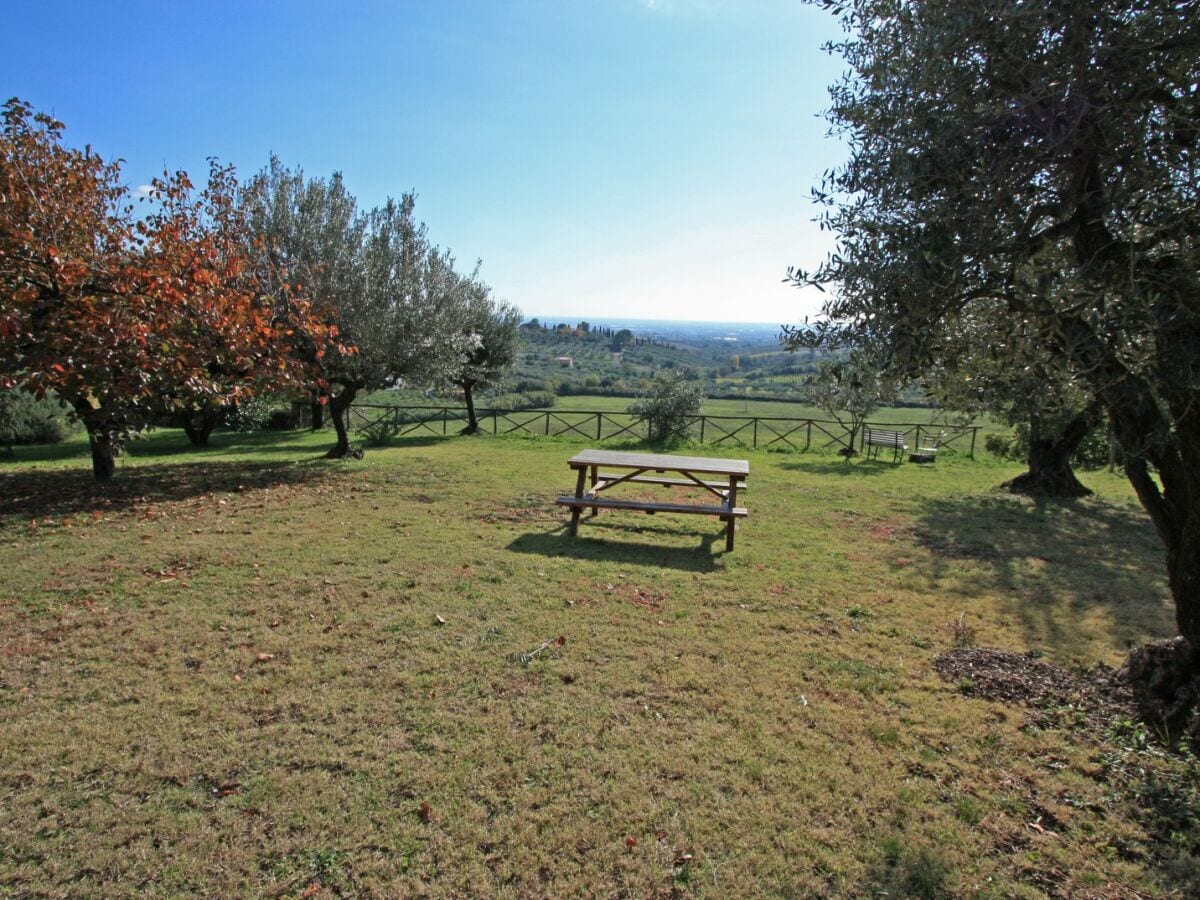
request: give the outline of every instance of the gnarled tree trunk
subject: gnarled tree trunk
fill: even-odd
[[[1040,497],[1069,498],[1090,495],[1091,491],[1078,481],[1071,464],[1070,459],[1090,430],[1091,418],[1086,412],[1078,415],[1069,423],[1060,435],[1043,436],[1039,416],[1031,415],[1028,463],[1029,471],[1001,485],[1011,492]]]
[[[183,428],[193,446],[207,446],[209,437],[220,420],[220,411],[207,408],[190,413],[185,416]]]
[[[468,425],[462,430],[461,434],[475,434],[479,431],[479,427],[473,397],[473,384],[470,382],[465,382],[460,385],[464,391],[464,396],[468,417]]]
[[[359,384],[345,384],[338,394],[330,396],[328,405],[337,438],[337,444],[326,453],[327,458],[349,458],[362,459],[362,451],[352,446],[349,439],[348,430],[348,412],[355,399],[360,388]]]
[[[1125,460],[1125,472],[1164,545],[1169,586],[1174,604],[1179,635],[1185,640],[1172,651],[1179,662],[1177,670],[1200,678],[1200,476],[1200,412],[1184,377],[1177,387],[1163,386],[1162,399],[1171,411],[1169,420],[1154,393],[1141,380],[1127,376],[1112,379],[1104,393],[1107,409]]]

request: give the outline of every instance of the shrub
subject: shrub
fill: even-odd
[[[630,414],[647,419],[650,440],[672,442],[686,437],[691,418],[699,414],[704,398],[701,387],[695,383],[689,383],[676,373],[667,373],[656,378],[645,394],[637,398],[627,409]]]
[[[513,393],[500,395],[487,400],[487,408],[513,411],[548,408],[554,406],[557,401],[557,395],[548,391],[531,391],[526,393]]]
[[[254,397],[239,402],[226,414],[226,423],[232,430],[240,432],[250,432],[264,429],[269,425],[274,405],[270,399]]]
[[[298,410],[291,406],[284,408],[273,406],[270,411],[266,428],[273,430],[290,430],[300,427],[300,414]]]
[[[50,397],[40,400],[33,395],[22,390],[0,390],[0,446],[7,447],[17,445],[61,442],[69,435],[71,428],[68,410],[55,398]]]

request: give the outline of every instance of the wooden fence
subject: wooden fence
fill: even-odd
[[[847,445],[850,430],[838,422],[807,418],[712,415],[691,416],[678,435],[712,445],[784,449],[799,451],[829,449]],[[574,438],[598,443],[616,438],[648,440],[648,420],[628,413],[557,409],[520,411],[480,408],[476,413],[481,432],[497,435],[518,434]],[[440,436],[456,434],[467,425],[466,408],[443,406],[400,406],[360,403],[349,409],[350,429],[380,441],[393,436],[432,434]],[[942,452],[964,453],[973,460],[979,426],[870,422],[867,427],[902,431],[911,450],[937,443]],[[863,435],[855,436],[860,450]]]

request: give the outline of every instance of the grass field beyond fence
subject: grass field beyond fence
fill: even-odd
[[[1144,727],[1129,721],[1092,726],[1071,706],[1037,709],[972,696],[972,685],[941,680],[932,663],[957,641],[1021,652],[1061,666],[1118,665],[1132,645],[1173,632],[1160,546],[1124,480],[1100,472],[1082,475],[1097,496],[1068,504],[1041,504],[995,492],[1017,467],[950,457],[931,466],[740,450],[752,467],[736,551],[725,554],[718,520],[605,512],[570,539],[553,499],[573,486],[566,444],[534,438],[402,438],[354,463],[323,460],[329,434],[215,434],[213,448],[198,453],[174,430],[134,442],[108,489],[92,485],[85,442],[17,450],[0,475],[0,896],[980,896],[991,897],[1196,895],[1200,800],[1194,763],[1161,750]]]
[[[988,419],[974,425],[959,425],[938,410],[904,407],[880,409],[852,434],[850,419],[836,420],[823,410],[779,401],[706,401],[700,414],[685,416],[672,438],[731,451],[741,448],[780,451],[836,451],[852,443],[855,450],[863,453],[866,428],[900,431],[909,453],[937,446],[945,454],[964,455],[971,458],[986,452],[983,436],[1003,431]],[[595,442],[647,440],[650,426],[644,417],[627,412],[628,401],[608,397],[581,397],[560,406],[516,409],[479,405],[476,409],[479,430],[484,434],[552,437]],[[394,437],[450,436],[467,430],[467,409],[461,405],[400,402],[383,391],[349,409],[349,426],[366,440],[382,445]]]

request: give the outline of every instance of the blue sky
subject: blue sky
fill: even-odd
[[[339,170],[365,207],[409,189],[418,193],[417,211],[437,243],[451,248],[465,267],[482,258],[484,279],[527,313],[577,318],[615,316],[792,323],[815,311],[819,298],[779,283],[789,264],[814,265],[830,249],[830,239],[816,229],[807,192],[825,169],[840,163],[845,151],[825,134],[826,88],[842,67],[819,48],[838,33],[830,16],[796,2],[761,0],[496,0],[492,2],[158,2],[27,3],[10,6],[0,38],[0,94],[22,97],[66,122],[68,140],[125,160],[126,181],[135,188],[166,167],[202,175],[210,155],[235,164],[246,177],[263,166],[271,153],[315,176]]]

